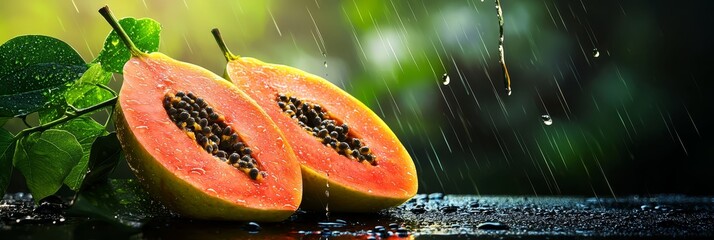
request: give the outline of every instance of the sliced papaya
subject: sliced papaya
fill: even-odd
[[[302,166],[304,193],[303,207],[310,209],[324,209],[328,206],[330,211],[358,212],[370,212],[401,204],[416,194],[418,186],[417,174],[412,159],[397,137],[377,115],[357,99],[323,78],[288,66],[266,63],[256,59],[233,55],[226,47],[218,30],[214,28],[213,33],[227,60],[226,75],[239,89],[244,91],[260,105],[276,123],[286,136]]]
[[[159,53],[143,53],[136,48],[106,6],[100,11],[132,53],[132,57],[123,67],[123,81],[115,113],[117,134],[130,167],[149,193],[167,206],[183,216],[203,219],[266,221],[281,221],[290,216],[300,205],[302,193],[300,167],[291,148],[278,128],[264,111],[247,95],[213,73],[195,65],[178,61]]]

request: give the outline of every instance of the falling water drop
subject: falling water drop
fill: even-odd
[[[444,73],[442,77],[443,85],[448,85],[450,82],[450,78],[447,73]]]
[[[327,68],[328,66],[327,61],[324,61],[324,67]]]
[[[594,58],[598,58],[600,55],[600,53],[597,48],[594,48],[593,51],[593,56]]]
[[[499,24],[499,44],[498,48],[500,57],[499,62],[501,65],[504,77],[504,82],[507,93],[510,96],[512,92],[510,76],[508,72],[507,66],[505,61],[504,44],[504,22],[502,9],[500,0],[495,0],[497,15],[498,20]]]
[[[325,193],[326,199],[325,212],[326,210],[325,217],[326,215],[326,220],[329,221],[329,185],[329,173],[326,173],[327,179],[326,184],[326,188]]]
[[[551,117],[547,114],[543,115],[542,114],[541,119],[542,119],[544,124],[549,126],[553,124],[553,121]]]

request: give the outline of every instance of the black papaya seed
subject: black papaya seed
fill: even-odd
[[[237,168],[249,169],[249,171],[241,170],[255,180],[267,173],[257,168],[257,161],[249,155],[253,154],[250,148],[246,147],[234,129],[227,125],[223,116],[212,108],[208,104],[203,98],[197,97],[194,93],[179,91],[174,95],[167,93],[163,99],[162,104],[167,113],[167,117],[190,137],[202,148],[207,152],[211,154],[218,160],[226,163]]]

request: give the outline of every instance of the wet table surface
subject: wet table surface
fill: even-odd
[[[46,202],[39,207],[25,194],[6,194],[0,205],[0,239],[122,239],[126,238],[141,239],[376,239],[384,238],[437,239],[469,238],[474,239],[512,238],[561,239],[673,238],[708,239],[714,238],[714,198],[673,195],[662,195],[650,197],[588,198],[574,197],[533,197],[515,196],[511,197],[431,194],[417,196],[401,206],[372,214],[352,214],[330,213],[329,219],[322,213],[298,211],[287,221],[278,223],[215,222],[190,220],[171,217],[154,217],[130,224],[113,222],[109,220],[70,214],[66,211],[66,204]]]

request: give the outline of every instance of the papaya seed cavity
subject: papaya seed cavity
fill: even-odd
[[[177,127],[181,129],[203,149],[219,160],[224,162],[234,167],[248,175],[251,179],[256,180],[264,178],[267,174],[265,171],[261,171],[257,168],[258,164],[255,158],[252,157],[252,150],[247,146],[233,129],[225,123],[225,117],[217,112],[203,99],[190,92],[186,93],[181,91],[174,93],[168,93],[164,96],[163,105],[167,113],[170,120],[175,123]]]
[[[340,154],[348,158],[361,162],[366,161],[374,166],[378,165],[376,157],[365,143],[351,134],[349,126],[345,123],[339,123],[330,117],[328,113],[318,104],[311,103],[293,96],[288,96],[284,94],[278,94],[276,98],[278,107],[286,114],[297,121],[297,124],[323,144],[330,147]]]

